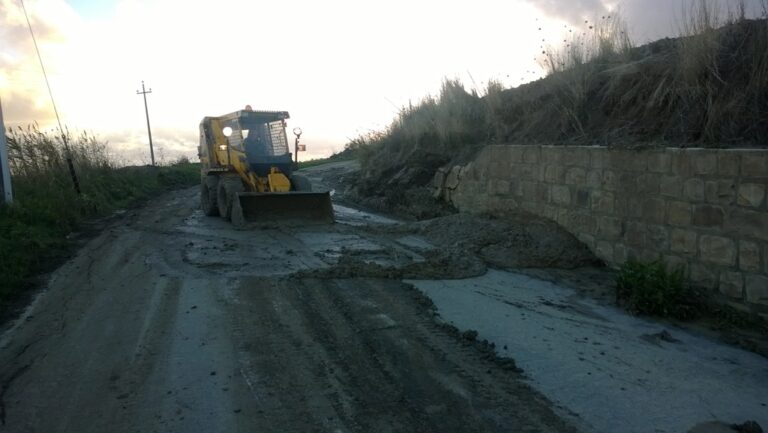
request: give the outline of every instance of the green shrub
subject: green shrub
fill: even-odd
[[[60,136],[39,131],[35,125],[25,129],[16,127],[8,132],[7,140],[14,193],[13,206],[0,205],[0,311],[7,301],[34,284],[32,276],[49,269],[71,246],[66,237],[84,220],[108,214],[114,210],[131,206],[142,200],[170,189],[196,185],[200,178],[199,165],[183,160],[171,165],[156,167],[119,167],[110,159],[105,144],[86,134],[76,137],[66,136],[82,193],[79,197],[75,192],[66,162],[66,153]]]
[[[629,261],[621,267],[617,281],[616,294],[617,302],[623,302],[632,311],[639,314],[688,319],[695,317],[697,313],[696,302],[696,296],[687,284],[683,267],[669,270],[663,263],[658,261],[646,263],[635,261]]]

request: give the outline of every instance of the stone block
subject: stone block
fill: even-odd
[[[697,178],[692,178],[685,181],[683,186],[684,196],[687,200],[697,202],[704,201],[705,197],[705,193],[704,180]]]
[[[736,262],[736,247],[735,242],[731,239],[718,236],[706,235],[701,235],[699,242],[699,250],[700,258],[704,261],[710,263],[727,266],[734,266]]]
[[[746,293],[748,302],[757,304],[768,305],[768,277],[760,275],[746,275]]]
[[[505,146],[508,147],[509,161],[513,163],[523,163],[523,151],[529,146],[516,145],[511,146]]]
[[[567,166],[576,166],[584,168],[589,168],[590,164],[590,149],[586,147],[577,146],[575,147],[563,147],[563,164]]]
[[[613,261],[614,254],[614,250],[613,246],[610,242],[604,241],[597,241],[595,249],[595,253],[597,257],[604,261],[609,262]]]
[[[696,232],[682,229],[672,229],[670,235],[670,247],[671,251],[683,254],[689,256],[694,256],[697,252],[697,240],[698,236]]]
[[[504,179],[517,176],[520,168],[523,166],[515,164],[509,165],[504,161],[499,159],[491,161],[488,165],[488,177],[495,179]]]
[[[537,165],[522,164],[516,166],[516,174],[519,179],[532,180],[539,180],[540,170],[541,172],[541,166]]]
[[[620,149],[609,149],[609,159],[611,166],[621,170],[639,172],[645,172],[647,169],[647,153],[643,151],[639,151]]]
[[[669,269],[674,270],[681,269],[687,272],[687,260],[679,256],[673,255],[664,255],[663,259],[665,264]]]
[[[651,249],[641,249],[638,255],[637,259],[643,262],[653,262],[662,259],[662,253],[658,251]]]
[[[759,272],[761,268],[760,252],[760,248],[757,243],[743,240],[739,241],[739,269],[750,272]]]
[[[645,224],[637,222],[627,222],[623,238],[626,245],[630,247],[639,248],[643,248],[645,244],[646,229]]]
[[[537,215],[541,213],[541,208],[542,204],[540,202],[532,201],[523,201],[520,206],[524,211]]]
[[[647,222],[657,224],[663,224],[665,221],[666,207],[666,203],[663,199],[653,198],[648,198],[643,203],[643,217]]]
[[[717,155],[714,151],[702,150],[696,152],[693,156],[693,163],[694,173],[698,175],[709,175],[717,173]]]
[[[636,187],[638,192],[642,194],[647,194],[658,195],[660,191],[660,178],[658,174],[645,174],[637,177],[637,182]]]
[[[744,279],[743,274],[739,272],[725,271],[720,273],[719,291],[724,295],[730,298],[737,299],[743,299]]]
[[[719,282],[717,271],[713,269],[709,266],[698,263],[693,263],[690,268],[690,280],[697,286],[709,289],[713,289],[716,288]]]
[[[508,195],[510,192],[510,182],[505,180],[497,180],[492,182],[492,188],[491,192],[495,195]]]
[[[613,263],[620,265],[624,263],[628,260],[628,252],[626,246],[623,244],[619,243],[614,245],[614,252]]]
[[[654,151],[649,153],[647,162],[649,171],[655,173],[666,173],[670,171],[671,163],[671,156],[668,152],[664,151]]]
[[[725,223],[726,231],[730,234],[736,235],[743,238],[754,238],[768,242],[768,212],[761,212],[736,208],[731,211],[728,218]]]
[[[764,274],[768,275],[768,242],[764,242],[762,247],[763,255],[764,266],[763,270]]]
[[[559,209],[557,207],[549,205],[543,205],[542,208],[542,216],[553,221],[557,221],[557,217]]]
[[[586,182],[586,173],[585,169],[578,167],[571,167],[566,170],[565,179],[565,183],[568,185],[580,186],[584,186]]]
[[[524,201],[536,201],[537,195],[536,196],[537,188],[537,184],[535,181],[525,180],[520,181],[521,191],[521,196]]]
[[[590,250],[594,250],[595,246],[595,240],[594,236],[591,235],[586,233],[578,233],[576,236],[578,240],[588,247]]]
[[[460,178],[459,178],[461,170],[461,166],[453,166],[446,176],[445,183],[445,187],[449,189],[456,189],[460,182]]]
[[[537,183],[536,188],[536,201],[543,204],[550,202],[550,186],[546,184],[542,183]]]
[[[626,193],[635,194],[637,188],[638,178],[640,174],[632,172],[623,172],[619,174],[617,187],[620,192]]]
[[[717,181],[707,181],[705,184],[705,198],[708,203],[725,205],[729,205],[734,202],[735,194],[735,183],[730,180],[719,180]]]
[[[597,169],[601,169],[606,167],[608,156],[608,149],[604,147],[596,147],[590,149],[589,153],[590,157],[590,167]]]
[[[596,229],[596,222],[594,217],[587,211],[571,210],[565,210],[558,215],[558,223],[573,233],[579,233],[594,234]]]
[[[527,148],[523,150],[523,162],[530,164],[538,164],[540,160],[541,147],[537,146],[527,146]]]
[[[598,190],[592,192],[592,196],[591,205],[592,210],[599,213],[605,213],[612,214],[614,211],[614,207],[615,197],[613,193],[605,191]]]
[[[764,178],[768,177],[768,155],[762,151],[755,151],[753,152],[744,152],[741,157],[741,174],[742,178]]]
[[[551,191],[551,199],[553,203],[559,205],[563,206],[567,206],[571,204],[571,191],[568,186],[558,185],[553,185]]]
[[[583,208],[590,208],[590,192],[585,189],[578,189],[576,192],[576,206]]]
[[[683,188],[683,182],[679,176],[667,175],[663,175],[660,179],[660,194],[664,196],[676,198],[680,198],[682,196]]]
[[[592,188],[602,188],[602,174],[601,170],[593,169],[587,172],[586,179],[586,183],[587,187]]]
[[[608,191],[616,191],[618,186],[618,175],[614,171],[608,170],[604,170],[602,174],[602,184],[604,189]]]
[[[695,205],[693,209],[692,224],[701,227],[721,227],[723,224],[725,216],[725,212],[722,207],[713,205]]]
[[[671,201],[668,203],[667,222],[672,225],[681,226],[686,226],[690,224],[692,220],[692,207],[688,202]]]
[[[739,205],[757,208],[761,207],[765,201],[766,191],[766,186],[762,184],[746,183],[748,184],[741,184],[738,189],[738,203]]]
[[[553,165],[561,165],[562,161],[562,149],[558,146],[543,146],[541,149],[541,161],[548,164]]]
[[[636,261],[641,260],[641,256],[642,250],[639,248],[631,246],[627,246],[626,248],[627,256],[627,260],[631,260]]]
[[[622,235],[623,230],[622,225],[622,220],[618,218],[608,217],[597,217],[597,229],[596,236],[602,240],[614,240],[619,239]]]
[[[669,231],[666,227],[659,225],[647,225],[646,242],[646,249],[665,252],[669,250],[670,246],[670,238]]]
[[[737,151],[732,151],[724,150],[719,152],[718,157],[718,174],[724,176],[734,177],[739,175],[740,157]]]
[[[565,169],[561,166],[552,164],[545,166],[544,181],[551,183],[558,184],[563,183],[565,175],[564,176]]]
[[[693,165],[692,151],[684,149],[668,149],[669,152],[672,158],[672,163],[671,172],[684,177],[692,176],[694,172]]]
[[[440,189],[444,187],[445,181],[448,171],[445,167],[438,169],[435,174],[432,181],[432,187]]]

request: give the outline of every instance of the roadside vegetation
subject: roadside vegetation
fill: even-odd
[[[547,74],[546,78],[507,90],[500,83],[490,82],[485,89],[468,90],[457,80],[445,80],[438,95],[426,97],[418,103],[404,107],[387,128],[360,136],[347,144],[347,149],[358,154],[362,169],[358,190],[359,197],[375,198],[386,208],[408,200],[401,187],[426,187],[439,166],[467,161],[483,145],[495,143],[536,144],[576,144],[633,147],[647,146],[760,147],[768,143],[768,30],[768,0],[763,0],[759,16],[749,19],[743,2],[697,1],[681,20],[678,38],[661,40],[639,47],[629,38],[626,24],[619,15],[605,16],[568,30],[570,36],[556,44],[544,44],[537,61]],[[413,200],[424,200],[424,194],[417,194]]]
[[[664,317],[671,317],[685,320],[695,318],[699,313],[702,307],[692,304],[692,300],[700,299],[699,295],[694,297],[692,289],[687,284],[684,268],[668,269],[663,262],[656,261],[648,263],[629,261],[620,268],[617,280],[616,294],[617,302],[623,303],[627,309],[637,314]]]
[[[199,166],[183,159],[173,164],[159,167],[120,167],[108,156],[106,145],[88,134],[68,138],[71,154],[82,192],[79,197],[75,192],[66,161],[66,154],[61,137],[41,132],[35,125],[25,129],[17,128],[8,132],[9,162],[11,168],[15,203],[11,206],[0,206],[0,311],[4,310],[5,304],[16,295],[34,284],[31,278],[38,273],[49,269],[67,252],[71,242],[67,236],[79,228],[84,221],[106,215],[118,209],[123,209],[168,189],[190,186],[199,182]]]
[[[765,337],[768,333],[768,321],[755,314],[739,310],[727,304],[713,299],[711,294],[703,290],[698,290],[692,286],[686,276],[686,268],[670,268],[660,261],[646,262],[628,261],[619,269],[616,281],[616,303],[634,314],[679,320],[716,331],[725,340],[768,357],[768,342]]]
[[[355,159],[355,153],[349,149],[345,149],[344,151],[332,154],[332,155],[326,158],[320,158],[304,161],[299,161],[298,166],[299,169],[309,168],[312,167],[332,162],[347,161]]]

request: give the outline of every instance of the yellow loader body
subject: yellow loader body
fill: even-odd
[[[284,220],[330,223],[334,220],[329,192],[312,192],[310,180],[294,172],[294,166],[285,131],[285,122],[289,117],[288,112],[254,111],[246,109],[222,116],[204,118],[200,125],[200,138],[199,155],[201,163],[201,205],[206,215],[219,215],[239,225],[249,222],[278,222]]]

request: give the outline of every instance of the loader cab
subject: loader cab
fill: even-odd
[[[235,113],[229,119],[221,119],[222,133],[226,136],[230,146],[243,152],[248,163],[250,170],[259,176],[263,177],[267,175],[273,167],[277,168],[288,176],[292,170],[292,155],[289,151],[289,147],[285,127],[285,119],[289,118],[288,112],[264,112],[243,110]]]

